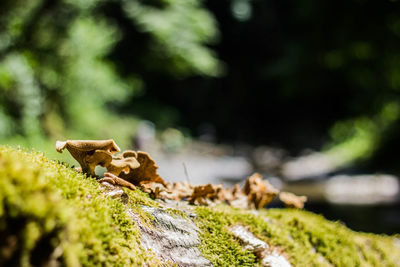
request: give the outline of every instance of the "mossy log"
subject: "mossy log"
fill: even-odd
[[[28,152],[6,147],[0,147],[0,266],[58,266],[119,266],[196,265],[196,262],[187,262],[188,255],[177,255],[181,253],[193,253],[203,265],[226,266],[257,266],[265,265],[266,254],[278,254],[293,266],[398,266],[400,257],[400,240],[398,236],[387,236],[356,232],[352,231],[339,222],[331,222],[318,215],[305,211],[290,209],[266,209],[258,211],[234,208],[224,205],[212,207],[197,207],[181,202],[169,202],[155,201],[138,189],[134,191],[110,185],[104,186],[67,166],[50,160],[40,153]],[[262,252],[259,245],[253,247],[241,238],[240,230],[262,245]],[[163,246],[149,239],[152,235],[162,236],[170,246]],[[166,231],[180,232],[172,242]],[[176,250],[182,240],[186,245],[187,252]],[[186,220],[188,228],[183,227]],[[160,254],[158,248],[165,252]],[[180,253],[174,254],[174,249]]]

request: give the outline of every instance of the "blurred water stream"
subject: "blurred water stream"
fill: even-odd
[[[229,187],[242,182],[253,172],[258,171],[276,187],[283,191],[289,191],[299,195],[306,195],[309,199],[306,205],[306,209],[321,214],[332,220],[339,220],[355,230],[389,234],[400,233],[400,185],[398,177],[392,175],[374,174],[358,175],[342,173],[333,175],[335,170],[330,163],[323,159],[321,164],[321,157],[315,156],[305,158],[287,158],[284,151],[274,148],[241,149],[224,146],[216,146],[212,144],[194,142],[181,150],[168,153],[159,149],[154,149],[152,154],[159,166],[159,174],[170,182],[186,180],[195,185],[208,184],[206,183],[222,184]],[[285,166],[291,166],[291,175],[285,175]],[[280,207],[280,203],[276,201],[271,204],[272,207]],[[252,150],[252,154],[247,153]]]

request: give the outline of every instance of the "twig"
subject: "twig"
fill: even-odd
[[[190,184],[190,180],[187,168],[185,163],[183,162],[182,161],[183,166],[186,179],[189,184]]]

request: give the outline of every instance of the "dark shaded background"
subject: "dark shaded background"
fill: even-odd
[[[351,173],[388,173],[399,175],[400,121],[400,5],[398,1],[372,1],[365,0],[331,1],[227,0],[210,1],[186,0],[115,0],[111,1],[45,0],[5,0],[0,2],[0,139],[2,144],[18,144],[46,151],[53,151],[54,139],[67,139],[114,138],[121,147],[133,147],[138,133],[138,127],[144,119],[153,122],[159,138],[166,129],[175,128],[186,138],[237,147],[254,147],[266,146],[282,149],[290,156],[295,157],[303,154],[305,150],[319,151],[334,158],[344,159],[338,166]],[[357,224],[361,230],[371,230],[370,226],[363,228],[361,223],[377,213],[362,210]],[[388,208],[391,217],[398,217],[394,206]],[[331,207],[331,214],[339,214],[341,207]],[[327,207],[315,205],[314,211],[323,211]],[[342,214],[354,213],[352,207]],[[383,225],[378,231],[383,232],[387,226]]]
[[[236,19],[232,10],[233,1],[208,1],[204,4],[215,16],[219,24],[220,40],[213,48],[225,65],[225,73],[222,77],[212,78],[200,76],[177,80],[161,73],[142,72],[146,85],[146,91],[141,97],[136,97],[120,110],[132,112],[153,121],[158,121],[158,115],[143,109],[137,113],[137,106],[161,106],[175,110],[178,114],[175,124],[187,126],[194,135],[198,134],[200,125],[213,125],[219,142],[244,142],[256,145],[265,144],[282,146],[295,154],[306,148],[320,149],[326,143],[330,141],[329,130],[338,121],[364,116],[369,117],[378,113],[388,101],[398,102],[399,86],[396,81],[399,64],[399,3],[392,1],[377,2],[371,1],[272,1],[249,1],[253,14],[246,20]],[[397,153],[392,153],[400,146],[396,137],[399,131],[397,118],[381,135],[377,149],[369,165],[373,169],[397,168]],[[127,27],[130,36],[120,42],[111,57],[115,61],[120,62],[126,72],[144,70],[131,62],[137,55],[131,51],[132,44],[138,41],[147,42],[143,36],[134,36],[132,28]],[[110,15],[119,17],[117,10]],[[126,25],[121,18],[121,25]]]

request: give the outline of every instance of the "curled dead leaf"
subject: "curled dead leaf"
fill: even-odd
[[[292,193],[288,192],[281,192],[279,195],[280,200],[285,204],[285,207],[290,208],[296,208],[301,209],[304,207],[304,203],[307,201],[307,197],[305,196],[298,196]]]
[[[248,200],[247,195],[244,194],[240,187],[240,184],[235,184],[231,191],[230,189],[231,195],[232,196],[229,200],[228,198],[227,201],[230,205],[238,208],[242,208],[244,209],[248,207]]]
[[[140,165],[139,168],[131,169],[129,173],[120,173],[120,177],[136,185],[138,185],[144,182],[153,182],[161,184],[166,187],[168,186],[166,182],[157,174],[158,167],[148,153],[140,151],[138,151],[136,158]],[[130,151],[128,155],[134,155]],[[132,158],[128,156],[127,158]]]
[[[239,184],[236,184],[233,189],[224,188],[220,185],[209,184],[200,186],[192,186],[187,181],[177,182],[172,185],[164,181],[157,173],[158,166],[147,152],[128,150],[118,155],[112,155],[120,150],[113,140],[78,140],[56,141],[56,150],[61,153],[66,148],[70,153],[79,163],[83,172],[89,175],[95,176],[94,171],[97,165],[107,168],[104,178],[99,180],[100,183],[106,182],[135,190],[135,185],[139,186],[141,190],[147,193],[153,198],[179,200],[183,200],[188,199],[191,204],[200,205],[209,205],[224,202],[236,207],[243,207],[259,209],[270,203],[279,192],[267,181],[263,181],[262,176],[256,173],[246,179],[244,188],[241,190]],[[308,197],[302,196],[297,196],[291,193],[286,192],[282,192],[279,196],[287,207],[303,208]]]
[[[174,197],[175,200],[181,200],[190,197],[193,193],[194,187],[187,182],[188,181],[184,181],[182,182],[177,182],[173,183],[173,186],[169,189]]]
[[[125,180],[120,178],[117,176],[111,173],[106,172],[104,175],[104,178],[99,179],[98,181],[99,183],[106,182],[107,182],[114,185],[118,185],[124,187],[126,187],[132,190],[136,190],[136,187],[132,184]]]
[[[261,209],[268,204],[278,195],[279,191],[275,188],[267,181],[263,181],[261,175],[255,172],[253,175],[247,178],[243,191],[248,197],[248,206],[251,208]]]
[[[166,197],[166,193],[167,193],[166,189],[162,184],[154,182],[148,182],[146,183],[142,183],[140,184],[140,188],[143,192],[148,193],[151,198],[156,199],[165,199]]]
[[[241,194],[243,194],[240,188],[240,184],[238,183],[236,184],[235,184],[232,190],[232,195],[235,196]]]
[[[220,193],[222,189],[222,185],[218,185],[208,184],[206,185],[198,186],[194,187],[193,193],[192,194],[189,200],[189,203],[193,204],[202,205],[209,205],[211,201],[212,202],[217,200],[221,200],[219,198],[219,193]]]

